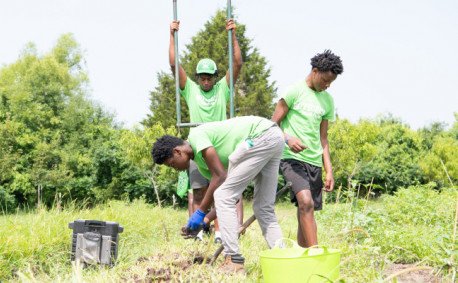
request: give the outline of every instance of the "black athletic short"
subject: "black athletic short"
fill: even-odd
[[[296,194],[303,190],[310,190],[314,204],[314,210],[317,211],[322,209],[322,190],[323,186],[322,177],[322,168],[300,161],[293,159],[282,159],[280,163],[280,167],[282,171],[284,177],[287,182],[290,181],[293,183],[290,189],[290,198],[292,203],[293,201],[297,207],[297,203]]]

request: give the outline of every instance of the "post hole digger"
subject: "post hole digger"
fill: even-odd
[[[201,224],[198,229],[191,230],[185,227],[184,225],[181,229],[181,236],[185,239],[194,239],[198,232],[205,227]],[[247,228],[256,220],[256,216],[254,214],[246,220],[238,229],[238,234],[239,236],[244,233]],[[210,260],[209,264],[212,265],[216,260],[223,250],[223,245],[220,246],[213,255]],[[293,183],[289,182],[279,190],[276,194],[276,201]],[[216,218],[216,211],[214,209],[206,216],[211,221]]]
[[[174,0],[174,19],[170,25],[169,63],[171,68],[175,70],[177,117],[177,129],[180,134],[180,128],[189,127],[193,128],[197,126],[217,121],[227,120],[227,106],[229,98],[231,102],[230,117],[234,117],[233,88],[243,64],[242,55],[237,39],[236,32],[237,25],[232,17],[230,6],[230,1],[228,1],[228,14],[224,30],[228,35],[228,55],[229,67],[222,77],[220,66],[228,66],[220,60],[226,56],[224,49],[213,49],[204,45],[198,48],[199,60],[195,68],[194,77],[188,68],[184,69],[179,63],[178,44],[178,31],[180,27],[180,22],[177,17],[177,0]],[[177,192],[182,196],[187,193],[190,200],[188,208],[191,216],[200,206],[210,182],[209,176],[204,177],[197,167],[193,159],[187,171],[179,173],[181,179],[188,178],[190,189],[188,193],[186,182],[177,187]],[[185,117],[181,117],[180,99],[185,100],[188,107],[188,112]],[[243,216],[243,202],[239,202],[237,206],[238,220],[240,226]],[[218,220],[215,220],[215,242],[221,242],[221,235],[219,229]],[[223,35],[223,28],[221,24],[221,30],[211,36],[217,38]],[[202,241],[203,231],[198,234],[198,240]],[[189,119],[190,123],[182,123],[182,118]],[[187,136],[187,130],[183,135]]]
[[[219,233],[223,242],[226,260],[217,270],[223,273],[245,273],[243,257],[238,242],[238,228],[242,225],[237,217],[236,202],[248,185],[253,181],[254,185],[253,203],[252,207],[267,243],[272,248],[278,238],[282,238],[282,232],[275,215],[275,198],[278,180],[278,168],[285,145],[285,137],[277,124],[263,117],[255,116],[241,116],[227,119],[225,102],[231,95],[228,91],[233,85],[243,64],[240,48],[235,35],[236,26],[231,16],[231,1],[228,0],[228,18],[226,22],[229,44],[228,58],[230,62],[226,76],[220,79],[211,89],[223,94],[215,96],[218,100],[196,104],[199,115],[211,110],[211,119],[198,121],[189,126],[197,126],[189,132],[187,139],[169,135],[163,135],[154,143],[152,153],[155,164],[163,164],[178,171],[190,170],[189,175],[191,180],[191,170],[202,175],[202,182],[190,182],[193,189],[207,189],[198,196],[203,196],[199,204],[193,198],[193,207],[186,227],[196,231],[206,217],[212,205],[218,211]],[[216,63],[207,61],[204,73],[198,66],[196,71],[199,75],[199,84],[195,83],[192,88],[186,88],[192,81],[185,75],[184,68],[179,68],[179,92],[188,98],[188,106],[199,100],[202,95],[210,90],[208,82],[209,76],[215,81]],[[177,69],[176,54],[174,36],[178,30],[179,20],[174,20],[171,24],[169,55],[170,67]],[[198,98],[191,100],[191,94]],[[236,63],[231,67],[232,59]]]

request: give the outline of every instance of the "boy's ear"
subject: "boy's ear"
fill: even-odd
[[[175,155],[176,154],[181,156],[181,149],[180,149],[177,147],[176,146],[173,150],[173,154]]]

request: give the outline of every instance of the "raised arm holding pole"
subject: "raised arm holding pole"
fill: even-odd
[[[174,19],[170,26],[170,31],[171,31],[170,35],[169,58],[169,63],[174,73],[176,84],[176,101],[177,121],[178,131],[180,131],[181,117],[180,108],[180,89],[184,89],[186,82],[187,77],[185,72],[183,68],[179,64],[178,39],[179,22],[177,19],[177,0],[173,0],[173,7]]]

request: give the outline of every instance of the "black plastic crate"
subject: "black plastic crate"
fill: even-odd
[[[118,222],[113,222],[94,220],[90,220],[78,219],[73,222],[69,223],[69,228],[73,230],[72,241],[71,256],[71,260],[75,260],[76,255],[78,254],[77,250],[78,234],[81,240],[85,235],[90,236],[90,235],[99,234],[101,239],[103,239],[100,244],[109,245],[109,255],[104,255],[101,247],[99,247],[100,253],[98,259],[106,258],[103,262],[98,262],[104,265],[113,266],[116,261],[118,253],[118,246],[119,236],[118,234],[123,232],[123,226],[120,226]]]

